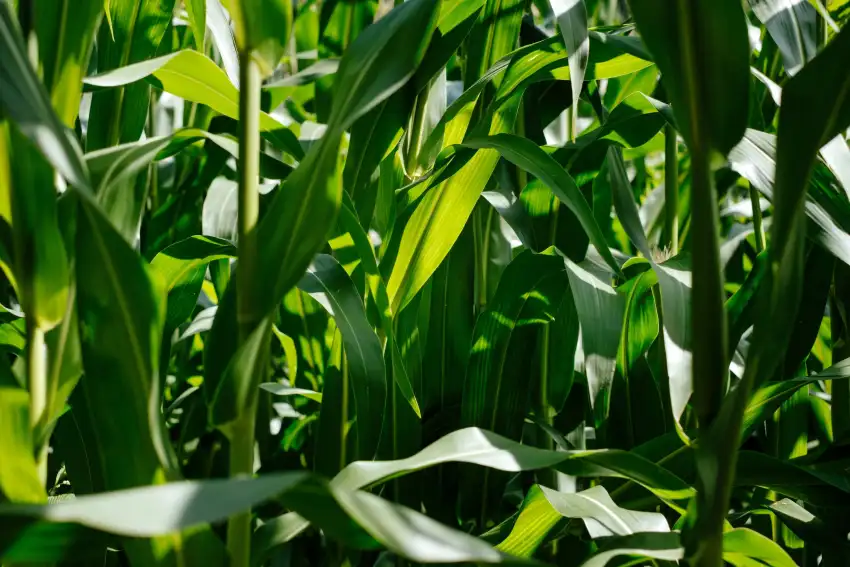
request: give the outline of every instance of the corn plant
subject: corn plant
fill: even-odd
[[[850,1],[829,0],[0,0],[0,527],[0,565],[91,565],[147,567],[405,566],[416,564],[687,565],[691,567],[835,567],[850,564],[850,147]]]

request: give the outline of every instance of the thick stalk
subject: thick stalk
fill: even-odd
[[[260,146],[259,127],[261,78],[259,68],[249,53],[241,53],[240,58],[240,112],[238,245],[239,251],[239,262],[236,274],[237,284],[237,316],[240,344],[246,340],[258,321],[254,280],[258,275],[258,256],[256,230],[259,213],[259,156]],[[232,477],[253,474],[253,466],[257,396],[255,391],[244,414],[233,424],[230,448],[230,473]],[[231,516],[228,524],[227,543],[232,567],[250,567],[251,510]]]
[[[678,182],[678,164],[677,135],[675,129],[669,123],[665,127],[665,227],[668,238],[670,255],[678,254],[679,245],[678,240],[679,227],[678,208],[679,193]]]
[[[728,362],[726,333],[725,298],[718,240],[718,219],[716,197],[707,152],[693,150],[691,154],[692,202],[692,220],[693,294],[693,358],[694,404],[701,428],[707,428],[716,416],[727,389],[728,375]]]
[[[758,253],[762,252],[765,248],[765,233],[763,228],[762,215],[760,204],[760,199],[758,191],[750,183],[749,192],[752,208],[752,215],[756,249]]]
[[[30,395],[30,422],[33,432],[37,432],[42,424],[42,419],[47,407],[47,366],[45,352],[45,335],[43,329],[39,328],[32,316],[28,316],[26,322],[26,354],[28,386]],[[36,448],[36,458],[40,482],[45,486],[47,473],[47,450],[48,442],[38,444]]]
[[[719,255],[717,205],[708,152],[695,147],[691,153],[692,246],[693,271],[692,311],[694,404],[699,421],[701,438],[709,433],[709,427],[717,415],[727,389],[728,373],[727,339],[722,268]],[[704,516],[703,528],[699,533],[702,551],[692,567],[722,567],[722,515],[717,512],[718,507],[727,505],[728,497],[724,500],[717,494],[725,489],[724,480],[700,473],[698,477],[698,516]],[[697,464],[719,460],[714,453],[718,448],[702,441],[697,448]]]

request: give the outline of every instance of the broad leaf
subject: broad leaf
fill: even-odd
[[[299,284],[299,288],[312,296],[333,316],[342,335],[349,377],[353,394],[356,420],[357,446],[356,458],[367,459],[374,456],[381,433],[382,420],[388,392],[383,353],[380,341],[367,320],[363,301],[348,275],[339,263],[331,256],[321,254],[316,257]]]
[[[581,519],[592,538],[629,535],[641,532],[669,532],[669,527],[665,518],[658,513],[627,510],[617,506],[603,487],[598,486],[573,494],[560,492],[534,484],[526,496],[518,516],[509,534],[496,548],[519,557],[529,557],[534,553],[557,522],[563,518],[571,518]]]
[[[16,123],[21,132],[35,144],[46,158],[66,180],[82,189],[88,188],[88,175],[82,160],[82,152],[74,136],[63,124],[54,112],[48,95],[28,61],[21,34],[9,3],[4,1],[0,6],[0,43],[4,55],[0,60],[0,108],[6,116]]]

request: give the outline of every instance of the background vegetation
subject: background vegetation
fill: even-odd
[[[0,562],[4,565],[263,566],[378,566],[447,563],[584,566],[688,564],[693,567],[838,567],[849,563],[850,448],[850,269],[850,2],[843,0],[470,0],[0,0],[0,491]]]

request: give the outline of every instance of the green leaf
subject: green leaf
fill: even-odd
[[[609,564],[613,559],[624,556],[636,558],[648,558],[674,562],[684,558],[684,550],[681,545],[678,533],[643,533],[609,539],[599,552],[583,563],[580,567],[603,567]]]
[[[205,52],[206,20],[206,0],[186,0],[184,4],[188,17],[190,26],[197,51]]]
[[[280,396],[301,395],[308,399],[321,403],[322,399],[322,394],[311,390],[286,386],[282,384],[272,383],[265,383],[260,384],[260,388],[272,394]]]
[[[805,199],[804,208],[806,215],[814,225],[808,235],[820,245],[845,262],[850,261],[850,240],[845,225],[845,212],[850,214],[850,208],[843,204],[841,199],[831,198],[831,190],[826,187],[826,175],[822,173],[825,168],[816,165],[814,176],[809,184]],[[770,200],[774,200],[776,171],[776,136],[755,130],[748,129],[740,143],[729,154],[730,166]]]
[[[393,461],[357,462],[350,464],[333,479],[332,485],[341,489],[350,490],[371,487],[400,476],[448,462],[469,463],[509,472],[550,468],[575,476],[597,476],[627,478],[642,485],[663,499],[680,500],[693,495],[693,489],[672,473],[632,452],[616,450],[582,451],[570,452],[549,451],[518,443],[488,431],[476,428],[466,428],[449,433],[410,457]]]
[[[82,203],[78,220],[76,260],[77,297],[81,329],[83,360],[86,374],[80,385],[89,402],[88,420],[103,425],[99,439],[101,452],[112,457],[106,462],[96,464],[103,468],[108,489],[118,489],[147,484],[158,475],[162,475],[168,461],[162,453],[166,447],[158,414],[152,414],[149,400],[158,394],[157,359],[163,312],[158,290],[150,279],[143,262],[116,233],[94,207]],[[106,426],[115,416],[108,406],[119,398],[129,404],[122,413],[127,427]],[[134,456],[130,463],[114,456],[122,454]]]
[[[173,330],[190,316],[197,302],[207,267],[210,262],[221,259],[228,259],[236,257],[236,248],[228,241],[206,236],[193,236],[170,246],[155,256],[151,263],[151,269],[160,276],[165,285],[165,289],[168,296],[165,328]]]
[[[387,394],[387,385],[383,351],[380,341],[367,320],[362,300],[349,276],[338,262],[331,256],[321,254],[316,257],[299,284],[299,288],[312,296],[333,316],[342,335],[349,377],[353,394],[356,420],[357,444],[356,458],[367,459],[373,457],[378,446]]]
[[[590,45],[588,35],[587,9],[583,0],[549,0],[561,33],[568,56],[572,94],[572,116],[573,132],[569,133],[571,140],[575,138],[578,115],[578,103],[581,92],[588,61]]]
[[[81,1],[63,0],[62,1],[36,5],[35,25],[44,83],[57,116],[66,127],[72,128],[79,113],[80,101],[82,93],[82,79],[87,69],[97,29],[100,24],[104,10],[104,0],[85,0]]]
[[[713,497],[723,502],[714,512],[716,523],[724,514],[732,481],[736,454],[728,439],[738,438],[751,390],[772,375],[780,362],[790,340],[802,291],[805,226],[804,207],[806,191],[819,148],[850,125],[850,78],[838,71],[850,55],[850,31],[844,29],[822,52],[787,83],[783,91],[783,103],[780,109],[774,213],[772,219],[767,290],[761,294],[759,312],[741,385],[733,392],[706,440],[707,447],[717,455],[721,466],[712,465],[713,474],[718,475],[721,493]]]
[[[486,0],[479,15],[478,20],[470,32],[466,42],[467,59],[465,67],[466,72],[464,79],[466,88],[483,76],[496,61],[515,49],[517,45],[523,10],[523,2],[519,0]]]
[[[680,256],[661,264],[655,261],[646,238],[621,154],[611,146],[607,152],[607,160],[614,205],[619,220],[630,239],[643,256],[649,260],[657,277],[661,293],[662,321],[664,333],[664,350],[668,376],[671,406],[674,419],[679,420],[692,393],[691,317],[691,297],[692,277],[687,257]]]
[[[604,235],[595,220],[591,210],[575,182],[561,165],[538,146],[528,139],[508,134],[498,134],[483,138],[474,137],[463,142],[464,146],[478,149],[489,148],[497,150],[501,156],[526,171],[537,177],[548,186],[555,196],[575,214],[597,251],[616,274],[620,269],[608,248]]]
[[[642,38],[658,66],[682,135],[691,149],[702,148],[702,152],[711,148],[725,154],[740,140],[747,122],[749,78],[749,46],[746,21],[740,2],[736,0],[721,0],[710,3],[699,2],[683,4],[675,0],[654,1],[648,0],[630,0],[630,6]]]
[[[561,257],[549,249],[541,255],[526,251],[515,258],[504,271],[494,295],[487,304],[487,308],[479,317],[474,328],[461,405],[461,423],[465,426],[477,426],[514,440],[521,439],[524,416],[528,410],[529,394],[527,369],[533,364],[538,326],[551,323],[567,284]],[[462,476],[461,497],[466,508],[487,518],[485,510],[501,495],[501,484],[486,470],[468,468]],[[482,493],[477,488],[481,486],[489,488]]]
[[[160,410],[158,359],[164,309],[160,300],[161,292],[149,277],[145,264],[91,203],[81,202],[79,209],[76,257],[77,306],[80,321],[84,375],[76,390],[85,401],[85,411],[76,417],[87,420],[84,429],[96,432],[93,446],[87,449],[90,459],[89,466],[97,468],[107,491],[164,482],[177,477],[175,455],[167,440]],[[138,562],[151,564],[154,554],[166,549],[176,563],[179,555],[197,556],[207,546],[212,545],[212,532],[201,530],[191,536],[146,540],[125,540],[125,548]],[[122,412],[114,412],[115,404],[121,404]]]
[[[595,264],[590,258],[578,265],[566,258],[567,271],[580,323],[581,344],[584,357],[584,371],[587,376],[591,406],[595,412],[598,423],[607,419],[610,390],[614,375],[626,304],[625,298],[616,291],[610,283],[612,274],[603,267]]]
[[[272,301],[267,311],[296,283],[316,252],[321,248],[332,225],[341,199],[341,189],[336,165],[342,133],[360,117],[401,87],[421,60],[435,23],[437,3],[433,0],[412,0],[396,8],[360,36],[346,53],[336,74],[335,87],[341,96],[335,98],[328,130],[318,144],[313,145],[299,168],[288,177],[276,196],[259,228],[259,241],[265,244],[261,251],[261,265],[282,267],[265,279],[268,290],[258,292]],[[405,37],[403,52],[396,48],[396,38]],[[393,57],[384,56],[392,51]]]
[[[146,79],[156,87],[188,101],[206,105],[216,112],[234,119],[239,117],[239,92],[222,69],[202,53],[192,50],[184,50],[159,57],[138,62],[87,77],[84,83],[101,89],[133,88],[139,80]],[[260,131],[267,132],[269,137],[294,157],[301,159],[304,154],[293,133],[268,114],[260,113]],[[138,139],[125,139],[122,135],[121,142],[134,141]]]
[[[580,518],[592,538],[607,537],[617,535],[629,535],[641,532],[669,532],[667,521],[660,513],[627,510],[617,506],[603,486],[598,486],[573,494],[560,492],[535,484],[528,492],[518,516],[508,536],[498,544],[497,549],[518,557],[530,557],[544,541],[546,536],[561,518]]]
[[[365,274],[370,295],[374,301],[380,317],[383,332],[386,336],[386,343],[385,350],[390,351],[393,378],[396,385],[416,415],[421,419],[421,411],[408,375],[404,366],[395,333],[391,311],[384,281],[379,269],[373,246],[368,236],[361,226],[349,201],[345,200],[340,212],[339,223],[343,230],[349,234],[359,257]]]
[[[38,328],[47,331],[58,325],[65,314],[69,284],[69,272],[67,255],[58,224],[53,171],[42,156],[17,129],[14,125],[0,123],[0,168],[9,170],[10,177],[7,185],[0,189],[0,200],[7,211],[4,215],[12,223],[16,260],[13,268],[18,289],[18,298],[24,310]]]
[[[736,528],[723,533],[723,559],[737,567],[746,567],[755,564],[742,559],[757,560],[758,565],[764,564],[770,567],[796,567],[796,563],[777,543],[753,530],[745,528]]]
[[[655,304],[652,293],[652,288],[658,280],[654,272],[649,270],[639,274],[618,287],[618,292],[626,296],[626,300],[624,322],[617,357],[617,370],[628,383],[630,370],[637,361],[648,349],[657,337],[659,328]]]
[[[334,0],[323,4],[320,13],[311,20],[311,27],[315,26],[316,39],[312,41],[308,49],[316,49],[316,54],[320,59],[341,57],[352,45],[359,35],[374,22],[379,3],[374,0],[353,3]],[[317,80],[315,91],[315,99],[316,115],[319,122],[328,123],[333,102],[334,82],[329,78]]]
[[[74,543],[74,535],[86,535],[78,530],[79,525],[128,536],[162,536],[200,524],[224,520],[228,516],[275,497],[281,504],[305,514],[329,536],[357,549],[372,549],[382,545],[392,552],[411,561],[428,563],[457,562],[489,563],[516,562],[475,537],[443,525],[419,513],[367,493],[336,490],[317,478],[298,472],[268,474],[258,478],[176,482],[154,487],[147,487],[82,497],[46,506],[20,505],[0,505],[0,517],[15,519],[20,523],[38,521],[54,522],[60,529],[52,536],[58,545],[48,557],[57,560],[64,556],[62,547]],[[21,539],[26,543],[27,533]]]
[[[254,59],[260,63],[262,75],[271,75],[289,45],[289,35],[293,20],[292,3],[285,0],[224,0],[233,21],[236,43],[239,50],[246,53],[251,53]]]
[[[99,73],[109,72],[147,60],[156,55],[170,25],[176,0],[164,0],[140,4],[134,0],[109,0],[106,9],[110,26],[101,26],[97,38],[97,69]],[[139,83],[93,93],[86,139],[87,150],[100,149],[122,143],[138,141],[141,136],[148,114],[150,94],[149,85]]]
[[[399,238],[399,251],[386,287],[395,311],[410,301],[442,262],[461,233],[498,162],[498,152],[484,149],[462,163],[448,180],[435,176]],[[569,80],[568,62],[558,38],[551,38],[519,49],[499,60],[450,106],[422,148],[424,153],[442,137],[444,147],[462,142],[471,120],[474,107],[482,90],[492,81],[504,73],[493,102],[474,131],[476,137],[512,132],[516,116],[517,100],[532,81],[548,79]],[[619,49],[602,43],[591,51],[586,78],[610,78],[633,72],[651,65],[649,61],[624,53]]]
[[[790,3],[779,0],[748,0],[749,4],[756,16],[765,26],[768,32],[780,50],[786,71],[789,76],[793,76],[809,61],[817,54],[817,13],[814,7],[807,2],[798,2]]]
[[[0,387],[0,449],[4,457],[0,463],[0,493],[11,502],[26,503],[44,503],[46,496],[40,481],[38,470],[34,456],[35,452],[29,416],[29,395],[25,390],[5,384]]]
[[[850,378],[850,360],[845,360],[837,363],[814,376],[802,378],[794,378],[765,384],[753,393],[744,412],[742,431],[742,439],[746,438],[754,429],[774,414],[777,409],[787,400],[802,388],[822,380],[833,380]]]
[[[225,368],[220,379],[215,383],[219,386],[213,391],[209,406],[209,419],[210,423],[223,429],[233,442],[238,442],[237,433],[227,426],[246,413],[260,384],[267,379],[269,350],[270,346],[269,335],[271,325],[269,319],[265,318],[261,322],[239,346]],[[219,305],[219,313],[228,308]]]
[[[479,317],[474,330],[462,401],[462,422],[467,426],[481,427],[513,439],[520,439],[523,419],[526,412],[528,394],[525,371],[533,354],[523,336],[531,327],[551,322],[567,284],[562,259],[551,249],[540,255],[526,250],[511,262],[502,276],[495,294]],[[526,345],[509,356],[509,349],[514,340],[519,345]]]
[[[52,109],[50,99],[28,61],[22,37],[9,3],[3,2],[0,6],[0,49],[4,55],[0,64],[0,108],[32,143],[37,146],[45,157],[68,182],[82,189],[89,188],[87,171],[82,160],[82,152],[73,134],[67,130]]]

